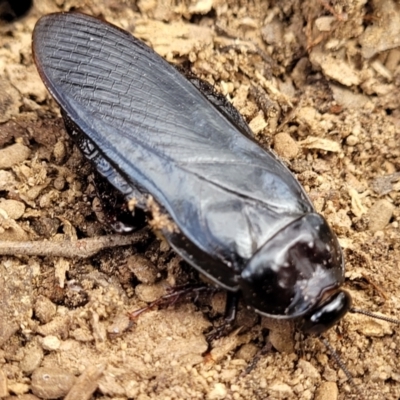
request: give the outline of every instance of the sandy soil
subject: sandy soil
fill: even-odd
[[[242,328],[208,346],[204,333],[223,318],[224,293],[217,293],[145,313],[131,325],[127,314],[165,293],[167,287],[199,280],[197,274],[174,254],[165,243],[144,232],[132,238],[134,245],[104,249],[89,258],[68,257],[78,253],[74,240],[88,238],[95,241],[109,232],[97,220],[93,187],[88,177],[90,169],[65,133],[57,107],[42,84],[32,61],[30,43],[33,27],[40,16],[50,12],[75,9],[107,19],[142,38],[171,62],[188,65],[193,73],[215,85],[243,114],[263,146],[272,146],[296,174],[321,212],[337,233],[345,253],[347,269],[345,287],[352,293],[356,307],[400,318],[400,257],[399,210],[400,130],[399,98],[400,70],[400,8],[394,0],[355,1],[240,1],[204,0],[193,1],[37,0],[26,17],[0,25],[0,240],[16,242],[35,240],[39,255],[49,250],[51,241],[59,250],[46,256],[1,256],[0,270],[0,398],[29,400],[61,398],[74,399],[312,399],[325,400],[361,398],[319,340],[303,337],[286,326],[279,328],[241,309],[238,322]],[[400,327],[352,314],[325,335],[345,363],[366,399],[398,399],[400,395]],[[250,372],[245,372],[255,355],[270,338],[275,348],[261,357]]]

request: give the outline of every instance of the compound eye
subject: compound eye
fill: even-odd
[[[351,297],[346,291],[338,291],[330,297],[310,315],[304,317],[304,321],[301,329],[306,333],[313,334],[320,334],[328,330],[334,325],[349,311],[352,302]]]

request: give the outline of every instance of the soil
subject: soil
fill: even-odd
[[[196,272],[180,260],[163,239],[146,230],[138,232],[129,246],[109,247],[111,231],[99,221],[96,194],[90,177],[91,169],[65,132],[57,106],[44,87],[33,64],[30,44],[33,27],[40,16],[51,12],[75,10],[103,18],[137,35],[173,64],[183,65],[225,95],[248,121],[262,146],[271,147],[283,158],[307,190],[318,211],[324,215],[338,236],[346,257],[346,287],[358,308],[400,318],[400,173],[400,6],[394,0],[344,1],[189,0],[185,1],[45,0],[33,2],[33,6],[23,17],[0,23],[0,248],[20,243],[20,250],[8,250],[11,255],[0,256],[0,397],[8,399],[179,399],[400,399],[400,333],[397,325],[351,313],[324,335],[353,376],[356,387],[352,386],[320,339],[302,336],[290,326],[258,318],[240,306],[237,330],[207,345],[206,332],[222,321],[225,298],[224,292],[212,292],[165,307],[155,308],[130,321],[127,314],[166,294],[169,287],[201,281]],[[95,241],[101,250],[84,259],[79,254]],[[26,241],[34,241],[35,252],[24,251]],[[273,347],[258,357],[257,353],[271,340]]]

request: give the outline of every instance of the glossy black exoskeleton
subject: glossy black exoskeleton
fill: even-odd
[[[236,110],[221,96],[210,91],[208,85],[196,80],[189,81],[145,44],[119,28],[89,16],[75,13],[61,13],[45,16],[38,21],[33,34],[33,49],[36,65],[46,86],[61,108],[67,128],[86,157],[91,160],[99,172],[135,206],[146,211],[168,216],[158,227],[174,249],[189,263],[220,286],[243,297],[248,307],[265,316],[284,319],[299,319],[305,332],[320,333],[331,327],[349,310],[351,297],[340,288],[344,280],[344,260],[337,238],[321,215],[317,214],[306,193],[294,176],[272,152],[263,149],[255,142],[248,126]]]

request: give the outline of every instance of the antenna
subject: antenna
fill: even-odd
[[[319,338],[331,354],[337,364],[346,376],[350,384],[357,392],[361,397],[362,395],[360,388],[355,384],[353,377],[348,369],[341,359],[339,355],[336,351],[330,344],[328,340],[320,336]],[[391,323],[395,324],[400,325],[400,320],[399,320],[385,316],[379,315],[372,312],[352,307],[349,310],[349,312],[354,313],[365,315],[372,318],[382,320]]]
[[[354,308],[350,308],[349,312],[354,313],[362,314],[372,318],[381,320],[395,324],[400,325],[400,320],[376,314],[365,310]]]
[[[330,344],[328,340],[320,336],[319,337],[319,338],[331,354],[337,364],[344,373],[346,376],[350,384],[357,392],[360,395],[363,400],[364,398],[360,389],[355,383],[352,375],[346,366],[341,359],[339,355],[336,351]]]

